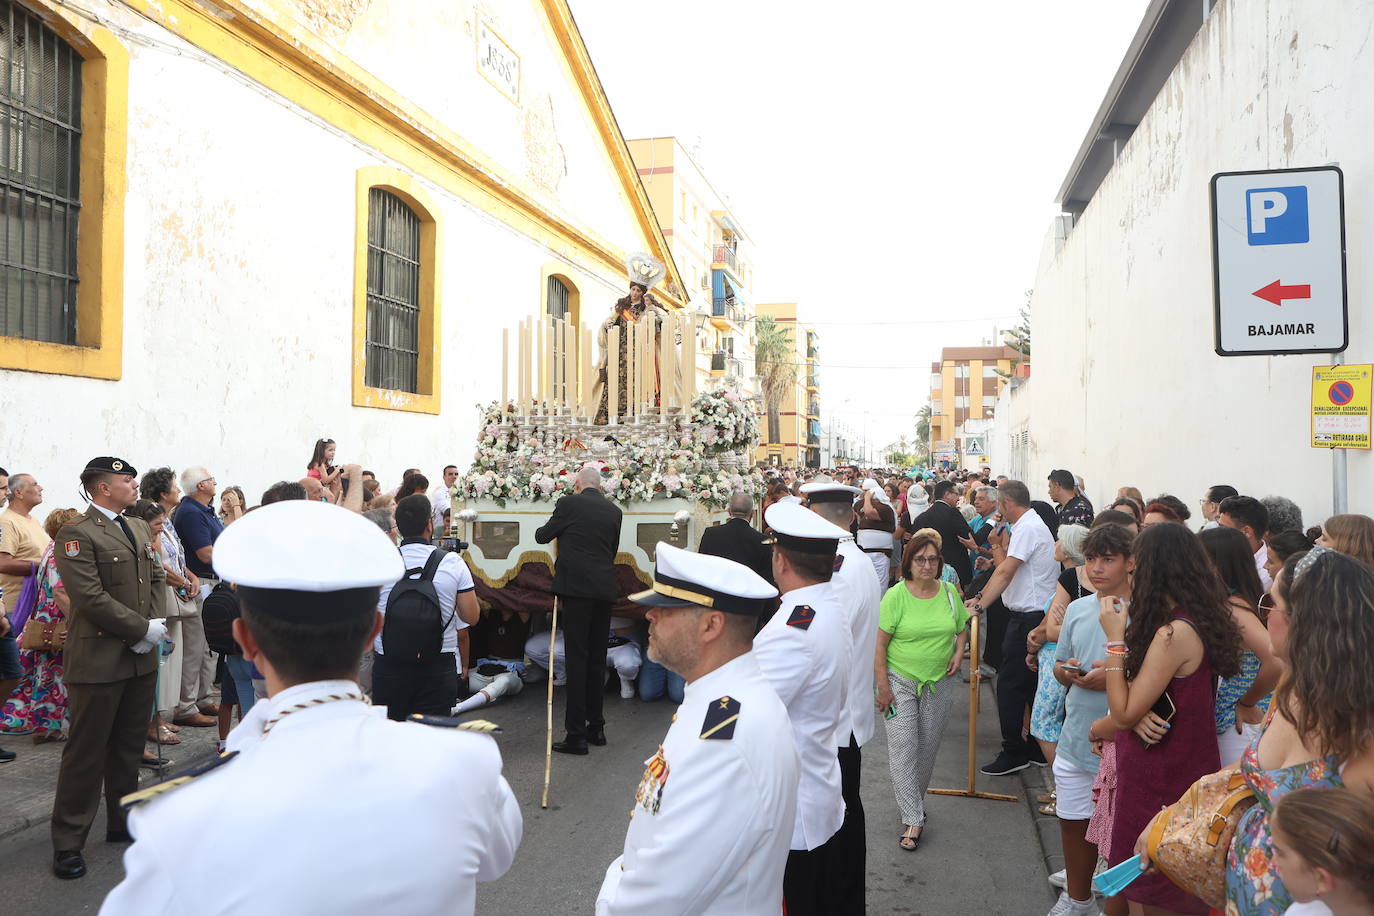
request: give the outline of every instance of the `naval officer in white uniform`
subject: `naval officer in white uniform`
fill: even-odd
[[[648,607],[650,657],[686,679],[684,699],[662,744],[648,761],[636,794],[623,854],[610,864],[597,900],[597,916],[699,914],[779,914],[782,908],[783,878],[792,832],[798,783],[798,765],[787,711],[749,651],[758,616],[772,609],[777,590],[746,566],[720,557],[693,553],[659,542],[652,589],[632,595],[630,599]]]
[[[848,666],[848,693],[837,736],[837,753],[840,766],[845,815],[837,840],[841,848],[843,913],[863,914],[866,910],[866,822],[861,797],[861,749],[875,733],[874,702],[874,660],[882,591],[872,573],[868,555],[848,536],[839,542],[830,586],[836,598],[846,612],[854,654]],[[810,510],[841,529],[849,530],[855,518],[854,501],[862,490],[824,478],[800,487]]]
[[[840,843],[835,839],[845,815],[836,739],[846,702],[852,639],[847,614],[830,587],[838,543],[849,534],[800,505],[778,501],[766,510],[765,520],[774,533],[773,572],[779,589],[784,592],[779,609],[754,639],[754,656],[787,708],[801,767],[797,811],[784,880],[784,893],[788,916],[842,913],[843,870]]]
[[[242,615],[232,626],[245,657],[266,675],[268,694],[228,737],[228,751],[192,776],[173,779],[125,797],[134,842],[124,857],[126,877],[106,898],[101,914],[138,916],[214,914],[280,914],[329,916],[474,913],[476,882],[498,879],[510,867],[523,830],[519,807],[501,773],[501,756],[492,737],[456,728],[456,720],[434,720],[442,725],[389,721],[384,708],[366,705],[356,680],[361,655],[383,624],[377,609],[379,586],[399,580],[405,567],[394,545],[374,524],[340,507],[312,501],[283,501],[246,514],[217,540],[213,562],[219,577],[236,584]]]

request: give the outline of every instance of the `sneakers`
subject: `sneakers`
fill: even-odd
[[[1061,890],[1065,889],[1067,880],[1066,869],[1062,869],[1049,876],[1048,881],[1052,886],[1060,888]]]
[[[1013,758],[1004,751],[992,762],[981,767],[979,772],[988,776],[1004,776],[1029,768],[1030,762],[1025,758]]]
[[[1087,901],[1074,901],[1066,891],[1060,893],[1058,901],[1046,916],[1100,916],[1101,911],[1094,898]]]
[[[621,683],[620,696],[624,699],[633,699],[636,695],[636,690],[634,681],[621,678]]]

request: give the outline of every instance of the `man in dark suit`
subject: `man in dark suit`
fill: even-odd
[[[116,458],[104,457],[91,460],[81,476],[81,483],[92,504],[89,510],[58,531],[55,553],[56,566],[70,600],[69,631],[64,654],[64,675],[69,697],[70,730],[59,768],[51,821],[55,874],[60,878],[79,878],[87,872],[81,850],[99,806],[103,784],[107,813],[106,842],[131,842],[119,798],[136,790],[145,733],[154,702],[159,653],[166,632],[165,575],[146,522],[119,514],[138,499],[134,467]]]
[[[923,528],[932,528],[941,535],[943,558],[956,572],[961,586],[968,586],[972,578],[973,572],[966,539],[972,539],[972,533],[967,522],[957,508],[959,497],[952,481],[944,480],[935,485],[932,501],[929,508],[914,519],[908,533],[912,533]]]
[[[728,507],[728,517],[725,523],[707,528],[702,534],[698,549],[699,553],[726,558],[748,567],[771,584],[773,580],[771,548],[763,543],[766,537],[750,524],[754,511],[753,497],[748,492],[736,491],[731,496]]]
[[[561,601],[560,622],[563,628],[566,678],[565,740],[553,744],[555,752],[586,755],[589,745],[606,745],[602,702],[611,606],[618,597],[614,569],[621,528],[622,511],[602,494],[600,470],[590,466],[583,468],[576,477],[573,495],[560,498],[548,522],[536,531],[535,538],[540,545],[559,539],[552,590]]]

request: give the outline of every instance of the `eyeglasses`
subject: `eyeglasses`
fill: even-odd
[[[936,564],[940,563],[942,558],[938,556],[933,556],[929,557],[925,556],[917,556],[913,558],[913,563],[926,565],[927,564]]]

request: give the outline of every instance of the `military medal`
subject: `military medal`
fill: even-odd
[[[663,755],[663,746],[660,744],[655,754],[645,762],[646,766],[636,793],[636,800],[650,815],[656,815],[660,809],[662,793],[671,768]]]

